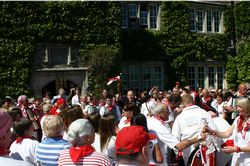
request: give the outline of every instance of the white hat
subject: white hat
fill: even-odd
[[[71,123],[69,127],[68,128],[68,134],[67,132],[68,140],[73,144],[77,144],[77,142],[79,142],[81,137],[94,133],[94,129],[91,123],[86,119],[78,119]]]

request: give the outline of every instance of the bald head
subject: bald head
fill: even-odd
[[[247,92],[247,85],[245,83],[241,83],[238,87],[238,91],[240,96],[246,96]]]
[[[127,97],[129,102],[132,102],[134,99],[134,92],[131,90],[130,89],[127,93]]]

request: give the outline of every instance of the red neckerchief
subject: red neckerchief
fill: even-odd
[[[109,111],[110,113],[112,111],[113,107],[112,105],[108,105],[107,108]]]
[[[80,158],[88,155],[94,152],[96,150],[90,145],[83,145],[85,146],[77,147],[71,147],[69,150],[70,156],[72,160],[74,163],[78,161]]]
[[[243,128],[242,134],[243,138],[244,140],[245,138],[247,131],[249,131],[250,127],[250,121],[248,120],[247,120],[244,125]]]
[[[9,154],[11,152],[7,149],[3,149],[5,148],[0,147],[0,156],[4,156]]]
[[[163,124],[164,124],[164,120],[160,117],[156,116],[153,117],[158,120]]]
[[[182,150],[180,150],[179,149],[178,154],[176,158],[178,160],[180,160],[183,156],[184,154]]]
[[[211,100],[211,97],[207,97],[203,99],[205,100],[203,101],[207,102]]]
[[[32,137],[30,136],[24,136],[20,137],[17,137],[15,141],[17,144],[22,142],[23,140],[24,139],[29,138],[27,139],[32,139]]]
[[[241,132],[243,128],[243,122],[244,124],[243,118],[244,117],[240,116],[237,122],[237,128],[238,132]]]
[[[124,122],[124,124],[126,124],[131,121],[131,118],[127,118]]]

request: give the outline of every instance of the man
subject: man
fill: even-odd
[[[179,106],[181,103],[181,96],[178,94],[172,94],[169,96],[168,103],[168,108],[167,106],[169,113],[168,122],[170,127],[172,128],[173,123],[176,116],[182,111],[182,106],[180,109]]]
[[[237,97],[239,98],[243,97],[247,97],[247,85],[245,83],[241,83],[238,87]]]
[[[199,138],[200,139],[204,138],[199,134],[195,135],[195,137],[189,140],[185,140],[181,141],[181,142],[174,137],[171,133],[171,129],[166,121],[168,120],[169,113],[167,109],[165,104],[161,103],[157,103],[155,107],[151,110],[151,112],[153,116],[147,119],[148,127],[149,130],[157,135],[159,142],[158,141],[160,148],[161,146],[161,151],[164,156],[164,162],[159,165],[165,166],[169,165],[170,159],[170,153],[168,152],[168,148],[181,150],[188,147],[193,144],[199,142]]]
[[[202,102],[203,102],[210,107],[211,110],[213,110],[211,104],[213,101],[213,99],[210,94],[208,90],[209,89],[204,88],[202,91]]]
[[[245,83],[241,83],[240,85],[239,83],[238,89],[238,93],[237,91],[236,96],[233,96],[230,101],[227,105],[223,107],[226,112],[227,116],[227,118],[226,116],[228,122],[230,123],[228,124],[232,124],[235,119],[238,115],[238,111],[236,109],[237,101],[239,98],[243,98],[248,97],[247,94],[247,85]]]
[[[113,115],[114,115],[114,118],[115,116],[117,122],[119,122],[121,118],[121,113],[119,107],[117,105],[113,105],[112,102],[113,97],[110,95],[108,95],[106,99],[106,104],[100,108],[100,115],[102,116],[106,114],[110,114],[109,113]]]
[[[182,98],[182,104],[184,107],[182,112],[176,118],[173,125],[172,132],[176,139],[180,141],[188,139],[191,139],[198,135],[202,133],[203,129],[204,126],[207,125],[211,128],[215,129],[216,128],[210,116],[206,111],[195,105],[194,106],[194,101],[192,96],[188,94],[184,94]],[[208,148],[206,152],[207,158],[207,162],[202,164],[214,163],[214,156],[215,148],[212,143],[212,138],[208,137],[206,140],[205,144],[207,148]],[[189,148],[183,150],[183,158],[185,162],[185,164],[187,164],[189,156],[198,145],[194,145]]]
[[[119,131],[116,138],[115,147],[115,152],[117,156],[118,162],[118,166],[120,165],[143,166],[149,165],[150,154],[149,149],[149,143],[148,145],[149,140],[152,140],[156,138],[155,134],[150,134],[146,132],[142,126],[127,126],[129,127],[125,127]]]

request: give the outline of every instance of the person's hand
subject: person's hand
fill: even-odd
[[[204,125],[203,131],[212,135],[215,135],[216,137],[217,131],[210,128],[206,125],[205,127]]]
[[[153,86],[149,92],[149,95],[152,95],[154,91],[158,89],[158,87],[157,86]]]
[[[75,90],[75,88],[71,88],[70,91],[70,93],[73,93]]]
[[[201,133],[201,134],[197,136],[197,139],[200,141],[205,141],[206,139],[206,134],[205,133]]]
[[[152,113],[148,113],[147,116],[152,117],[153,116]]]
[[[222,151],[226,153],[231,153],[236,152],[236,147],[232,146],[224,146],[226,147],[222,148]]]

